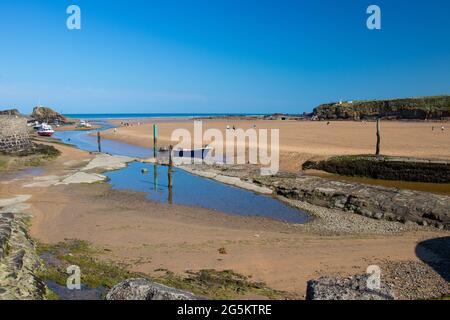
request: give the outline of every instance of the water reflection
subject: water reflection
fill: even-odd
[[[173,204],[187,205],[195,207],[201,207],[237,215],[267,217],[292,223],[305,223],[308,219],[307,214],[289,206],[271,197],[258,194],[211,180],[193,175],[181,170],[155,164],[146,164],[135,162],[123,169],[106,173],[113,188],[145,192],[150,200]],[[63,141],[71,144],[83,150],[90,151],[98,151],[96,130],[89,131],[74,131],[58,132],[54,135]],[[115,155],[122,155],[140,158],[145,158],[153,156],[153,148],[144,148],[102,138],[101,145],[102,151]],[[113,128],[111,124],[105,123],[102,130]]]
[[[309,217],[304,213],[281,202],[271,197],[258,194],[245,190],[193,175],[177,168],[152,164],[151,165],[138,162],[133,162],[123,169],[106,173],[110,180],[111,185],[115,189],[130,190],[142,192],[146,192],[148,199],[165,203],[186,205],[206,208],[232,214],[248,216],[260,216],[293,223],[305,223]]]

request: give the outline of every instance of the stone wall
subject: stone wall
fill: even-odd
[[[15,152],[25,150],[31,147],[31,142],[29,137],[27,123],[26,119],[21,117],[1,115],[0,118],[0,152]]]
[[[28,234],[26,224],[23,216],[19,213],[10,213],[0,208],[0,300],[39,300],[43,299],[46,291],[45,286],[41,279],[35,275],[40,267],[41,262],[36,252],[34,243]]]

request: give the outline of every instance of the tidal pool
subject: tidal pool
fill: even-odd
[[[110,183],[114,189],[139,191],[146,192],[148,200],[206,208],[236,215],[265,217],[292,223],[304,223],[309,219],[306,214],[271,197],[254,193],[243,189],[223,184],[219,182],[194,175],[182,170],[175,168],[171,170],[166,166],[133,162],[123,169],[106,173]]]
[[[237,215],[266,217],[291,223],[305,223],[308,219],[308,214],[289,206],[274,198],[231,186],[212,180],[190,174],[180,169],[174,168],[170,171],[167,166],[135,162],[123,169],[105,173],[110,179],[109,183],[116,189],[146,192],[148,200],[205,208]],[[141,158],[153,156],[153,150],[102,138],[102,151],[111,154]],[[97,138],[88,134],[98,131],[93,130],[89,131],[74,131],[56,132],[55,137],[65,142],[87,151],[97,151]],[[112,128],[111,124],[101,123],[105,126],[101,130]]]

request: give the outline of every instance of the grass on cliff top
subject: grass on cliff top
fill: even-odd
[[[229,270],[224,271],[210,270],[201,270],[197,272],[188,272],[186,277],[179,276],[167,270],[156,270],[165,271],[164,275],[157,277],[150,277],[145,274],[127,271],[127,266],[113,262],[108,262],[98,259],[98,255],[102,254],[103,250],[92,247],[88,242],[77,240],[67,240],[54,245],[38,244],[37,249],[42,258],[43,254],[52,256],[52,263],[43,268],[39,274],[40,279],[53,281],[60,285],[65,286],[68,275],[65,268],[70,265],[78,265],[81,270],[81,283],[91,288],[97,288],[101,286],[109,289],[126,279],[135,278],[144,278],[171,287],[192,292],[198,295],[213,299],[236,299],[244,296],[265,297],[271,299],[284,299],[295,298],[290,294],[270,289],[263,283],[251,281],[249,278]],[[56,299],[55,294],[50,292],[47,298]],[[55,257],[58,264],[54,263]]]

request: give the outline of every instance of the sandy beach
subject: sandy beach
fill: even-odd
[[[428,229],[402,227],[392,234],[383,234],[386,223],[348,213],[331,210],[333,215],[340,215],[353,223],[370,226],[379,231],[337,235],[306,227],[291,225],[269,219],[235,216],[201,208],[160,203],[146,200],[141,193],[112,190],[108,183],[56,185],[30,187],[30,183],[73,172],[87,164],[95,155],[68,146],[54,145],[63,153],[59,158],[44,166],[39,176],[25,177],[0,184],[1,198],[12,198],[19,195],[32,196],[26,203],[30,206],[25,212],[32,214],[31,235],[41,243],[55,243],[69,239],[87,240],[94,247],[104,250],[101,259],[124,263],[129,269],[151,275],[165,269],[183,276],[187,271],[204,269],[231,270],[249,276],[252,280],[265,282],[269,287],[291,293],[294,297],[304,298],[308,279],[324,276],[363,273],[368,265],[376,263],[381,265],[387,261],[419,261],[414,250],[421,240],[447,235],[447,232]],[[226,254],[220,254],[219,248],[226,248]],[[330,211],[324,208],[310,209]],[[146,127],[137,128],[143,132]]]
[[[214,128],[221,130],[224,135],[228,125],[246,130],[256,125],[256,129],[279,129],[280,137],[280,166],[282,170],[291,171],[296,171],[300,169],[302,163],[310,159],[319,159],[335,155],[366,154],[371,154],[375,152],[375,122],[332,121],[328,124],[324,121],[254,120],[219,119],[204,119],[203,124],[203,130]],[[450,160],[450,150],[448,146],[450,139],[450,125],[446,122],[423,122],[383,121],[381,125],[382,134],[381,147],[381,154],[388,155]],[[193,121],[189,119],[148,119],[146,120],[113,120],[112,123],[119,126],[124,122],[130,123],[127,127],[122,126],[115,131],[111,130],[102,133],[104,138],[116,140],[144,147],[151,148],[153,143],[152,128],[153,123],[158,123],[158,146],[167,146],[178,142],[170,139],[172,132],[176,129],[183,128],[193,132]],[[445,130],[440,130],[443,125]]]

